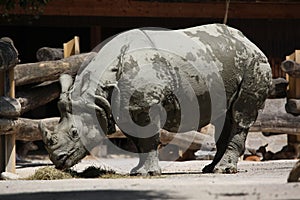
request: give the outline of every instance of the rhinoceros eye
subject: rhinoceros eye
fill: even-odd
[[[72,138],[76,138],[80,135],[78,135],[78,131],[77,128],[74,128],[74,127],[70,129],[70,134]]]

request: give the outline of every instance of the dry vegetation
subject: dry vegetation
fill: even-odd
[[[48,167],[43,167],[35,171],[35,173],[27,178],[25,179],[28,180],[55,180],[62,179],[83,178],[107,178],[111,179],[124,178],[137,178],[137,176],[132,176],[128,175],[118,174],[114,171],[110,169],[101,168],[93,166],[87,167],[84,171],[80,172],[77,172],[73,170],[69,170],[63,171],[57,169],[53,167],[47,166]],[[141,178],[161,178],[164,176],[149,176],[143,177],[145,176],[138,176]]]

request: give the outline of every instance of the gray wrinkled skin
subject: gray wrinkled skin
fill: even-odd
[[[81,73],[82,77],[76,87],[72,87],[72,81],[65,75],[61,77],[62,91],[60,103],[61,119],[59,124],[54,131],[49,131],[41,125],[44,140],[52,161],[59,168],[67,168],[72,166],[85,156],[89,150],[86,144],[92,148],[98,141],[96,136],[99,129],[94,125],[99,122],[104,134],[113,132],[115,123],[135,143],[140,154],[140,160],[138,166],[131,170],[132,174],[152,175],[162,173],[158,164],[157,148],[159,143],[159,128],[174,132],[180,132],[195,130],[210,123],[217,125],[220,133],[216,137],[217,152],[213,161],[202,170],[206,173],[216,172],[223,173],[236,173],[238,158],[243,154],[248,130],[257,118],[258,110],[262,108],[271,85],[271,69],[264,54],[239,31],[221,24],[212,24],[174,31],[196,44],[197,48],[182,51],[180,55],[171,51],[164,51],[153,48],[144,49],[130,52],[131,43],[124,43],[121,49],[114,49],[120,53],[118,57],[105,71],[101,77],[93,77],[93,73],[83,69]],[[151,43],[155,46],[155,37],[161,33],[155,31],[133,30],[132,34],[153,36]],[[96,110],[97,116],[97,121],[89,114],[88,109]],[[98,81],[96,95],[91,90],[93,82]],[[80,113],[73,112],[77,105],[82,109]],[[211,91],[220,101],[213,101]],[[82,133],[80,141],[78,137],[78,132]],[[222,107],[222,97],[224,101],[225,108]],[[132,120],[137,126],[132,127]],[[191,65],[197,61],[197,66]],[[130,113],[129,117],[125,113]],[[170,41],[174,43],[179,41]],[[110,45],[109,41],[106,45]]]

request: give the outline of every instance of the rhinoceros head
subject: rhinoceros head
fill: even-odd
[[[61,115],[59,123],[52,131],[48,130],[41,122],[40,127],[44,142],[50,158],[57,168],[64,169],[71,167],[76,164],[87,155],[88,152],[100,142],[101,136],[100,132],[107,133],[109,125],[110,105],[104,97],[94,95],[93,101],[88,101],[82,97],[71,101],[71,96],[73,80],[71,76],[63,74],[60,78],[61,87],[62,89],[58,106]]]

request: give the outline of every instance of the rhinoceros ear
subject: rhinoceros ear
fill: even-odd
[[[41,120],[38,125],[39,128],[42,134],[42,139],[45,144],[47,144],[50,138],[50,132],[43,123]]]
[[[60,98],[58,103],[58,107],[62,118],[63,117],[67,115],[66,114],[67,112],[71,112],[71,102],[69,96],[69,92],[72,87],[73,82],[73,78],[70,75],[66,74],[62,74],[59,79],[61,86],[61,91]]]
[[[68,92],[70,89],[73,83],[73,78],[68,74],[62,74],[59,79],[61,86],[61,92],[64,93]]]

